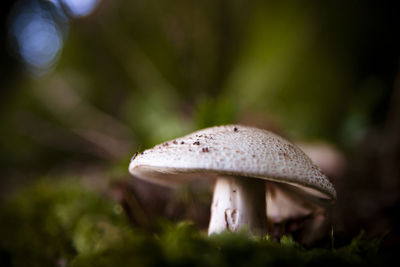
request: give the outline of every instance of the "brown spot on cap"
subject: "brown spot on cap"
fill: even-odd
[[[192,144],[194,145],[200,145],[200,143],[201,142],[197,141]]]
[[[131,160],[132,161],[137,157],[138,153],[137,151],[132,157]],[[143,153],[143,152],[142,151],[142,153]]]
[[[177,141],[175,140],[171,143],[176,144],[177,144]]]
[[[207,147],[203,148],[202,147],[202,152],[209,152],[209,148]]]

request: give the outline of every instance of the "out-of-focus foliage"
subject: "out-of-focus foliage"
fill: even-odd
[[[378,265],[379,254],[376,253],[380,243],[373,241],[366,242],[361,235],[355,238],[348,246],[334,249],[305,249],[286,235],[278,243],[267,238],[249,238],[245,232],[229,233],[207,237],[205,233],[199,232],[190,222],[182,222],[175,225],[163,220],[158,222],[153,233],[146,232],[130,227],[127,223],[120,206],[104,196],[89,190],[75,179],[68,179],[60,182],[44,179],[17,193],[7,204],[2,206],[0,210],[1,219],[0,224],[0,250],[2,266],[52,266],[56,265],[81,266],[267,266],[279,266],[284,265],[303,266],[342,264],[359,265]]]
[[[340,145],[352,146],[359,141],[373,122],[385,116],[385,110],[378,109],[384,104],[391,89],[385,77],[373,72],[376,67],[362,64],[369,57],[372,65],[376,60],[369,50],[380,34],[374,21],[369,21],[370,13],[376,11],[374,2],[361,9],[356,3],[346,3],[345,13],[340,3],[330,4],[313,1],[300,2],[291,0],[279,1],[164,1],[152,0],[122,1],[99,0],[94,13],[85,18],[77,19],[69,13],[55,4],[60,1],[29,0],[20,2],[10,15],[10,28],[21,11],[33,6],[32,12],[43,13],[46,19],[53,18],[55,25],[64,31],[62,51],[57,58],[57,64],[45,74],[34,77],[22,73],[5,87],[7,99],[0,111],[2,138],[0,142],[3,151],[0,155],[5,168],[25,167],[31,169],[60,163],[66,157],[74,161],[119,159],[160,142],[206,126],[238,122],[269,127],[273,124],[284,134],[301,139],[313,138],[328,139]],[[364,35],[366,26],[370,31],[370,36]],[[334,15],[340,9],[340,20]],[[11,42],[13,48],[20,47]]]

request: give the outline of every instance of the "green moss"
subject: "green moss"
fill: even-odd
[[[365,242],[362,232],[347,246],[335,249],[324,249],[320,248],[306,249],[288,236],[283,237],[278,243],[267,237],[262,238],[249,238],[245,232],[231,233],[227,232],[209,237],[195,228],[189,221],[176,224],[165,221],[157,221],[154,233],[132,228],[127,222],[120,206],[97,193],[87,189],[77,180],[56,181],[43,180],[17,194],[1,206],[0,211],[0,253],[0,265],[29,266],[50,266],[66,264],[74,267],[95,266],[282,266],[298,266],[379,265],[379,240]]]
[[[47,179],[39,182],[26,189],[19,192],[0,207],[0,233],[2,237],[0,241],[0,247],[11,260],[12,264],[27,266],[50,266],[61,260],[68,260],[74,258],[77,254],[95,253],[106,249],[114,243],[123,242],[122,235],[130,231],[118,204],[112,202],[96,193],[86,189],[76,180],[70,180],[59,182]]]

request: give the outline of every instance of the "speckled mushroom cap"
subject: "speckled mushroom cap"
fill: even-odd
[[[193,178],[215,178],[219,175],[228,175],[262,179],[276,183],[283,183],[295,186],[300,192],[314,200],[324,203],[333,202],[336,198],[336,192],[331,183],[327,178],[300,149],[283,138],[275,134],[265,130],[239,125],[227,125],[203,129],[180,138],[163,143],[136,155],[131,161],[129,170],[135,177],[166,185],[181,183]]]

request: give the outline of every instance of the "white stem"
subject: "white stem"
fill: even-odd
[[[224,231],[236,231],[244,227],[248,230],[250,235],[264,236],[267,232],[267,224],[265,194],[265,182],[261,180],[252,178],[242,177],[223,176],[217,178],[214,190],[213,200],[211,208],[211,215],[208,234],[220,233]]]

